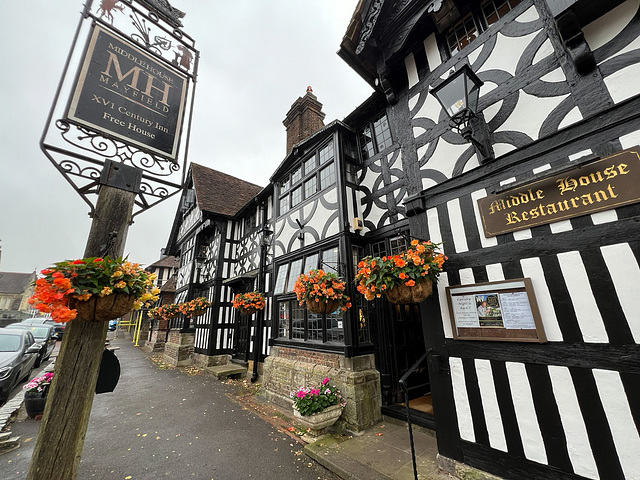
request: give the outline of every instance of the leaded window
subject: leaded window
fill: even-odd
[[[371,122],[362,127],[358,134],[360,145],[360,149],[363,161],[383,151],[392,145],[393,141],[387,115],[383,113],[372,119]]]

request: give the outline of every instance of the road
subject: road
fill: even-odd
[[[101,479],[136,480],[166,478],[175,479],[205,479],[226,480],[258,478],[263,479],[337,479],[334,475],[302,454],[302,445],[264,420],[230,399],[228,395],[234,387],[207,375],[188,375],[183,369],[161,369],[127,339],[117,338],[111,345],[121,348],[116,352],[121,364],[120,381],[114,392],[95,396],[77,479]],[[22,437],[21,447],[0,456],[0,478],[11,480],[25,478],[39,423],[22,415],[11,427],[13,433]]]

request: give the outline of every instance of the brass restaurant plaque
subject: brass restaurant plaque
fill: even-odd
[[[486,238],[493,236],[609,209],[628,204],[640,202],[640,147],[633,147],[597,161],[495,195],[491,195],[478,200],[479,211],[482,219]]]

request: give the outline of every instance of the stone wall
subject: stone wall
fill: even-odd
[[[179,331],[174,331],[170,331],[168,340],[165,345],[163,358],[165,362],[173,366],[182,366],[191,365],[193,359],[191,359],[194,349],[194,333],[182,333]]]
[[[230,359],[230,355],[218,355],[210,356],[202,354],[194,353],[192,356],[193,361],[193,365],[200,368],[205,368],[211,366],[224,365],[228,364]]]
[[[374,356],[370,355],[347,358],[340,354],[309,351],[286,347],[273,347],[269,356],[265,360],[264,367],[263,386],[259,394],[270,401],[285,408],[293,408],[290,392],[296,390],[301,386],[318,387],[326,376],[330,379],[330,383],[336,385],[346,400],[346,405],[342,416],[337,425],[344,430],[359,431],[377,423],[382,420],[380,378],[379,372],[375,369]]]

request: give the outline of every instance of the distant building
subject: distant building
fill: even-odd
[[[33,283],[37,277],[36,272],[28,273],[0,272],[0,319],[14,319],[19,320],[31,317],[35,311],[27,302],[34,290]]]

